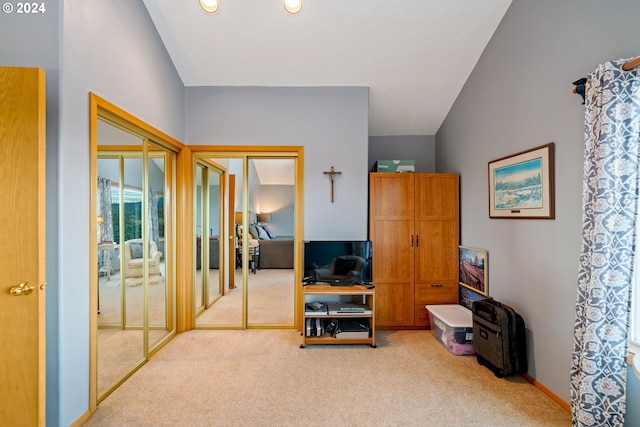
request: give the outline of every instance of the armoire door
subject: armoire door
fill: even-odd
[[[379,328],[409,327],[414,325],[414,248],[415,243],[414,220],[414,174],[370,173],[370,238],[373,243],[373,276],[376,289],[376,325]]]
[[[415,174],[415,226],[417,239],[415,247],[415,311],[416,327],[428,327],[428,315],[425,306],[429,304],[450,304],[458,302],[458,256],[459,234],[459,176],[455,174]]]

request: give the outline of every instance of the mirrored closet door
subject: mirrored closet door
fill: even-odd
[[[97,211],[97,297],[98,301],[97,320],[97,400],[101,401],[148,359],[150,355],[175,334],[175,283],[172,229],[174,208],[172,187],[175,153],[156,142],[147,134],[131,124],[112,117],[106,118],[100,117],[97,121],[97,158],[96,165],[97,185],[95,194]]]
[[[225,245],[229,238],[228,233],[225,233],[224,211],[225,207],[224,197],[225,191],[225,167],[212,161],[200,160],[196,163],[194,199],[195,228],[194,239],[195,253],[194,296],[195,304],[196,326],[201,327],[223,326],[230,327],[241,327],[241,320],[239,306],[240,300],[235,297],[232,287],[225,286],[227,273],[225,253],[229,253]]]
[[[294,327],[296,283],[295,272],[296,188],[297,158],[293,155],[280,157],[261,155],[252,156],[248,153],[227,153],[220,155],[201,155],[196,162],[195,218],[196,260],[196,328],[239,328]],[[220,294],[207,305],[201,296],[208,287],[202,282],[202,278],[212,277],[211,269],[208,275],[202,274],[198,269],[206,260],[206,255],[197,251],[199,239],[206,234],[206,219],[215,219],[214,209],[228,219],[220,227],[227,228],[228,244],[219,247],[220,251],[225,251],[228,263],[221,260],[222,265],[228,265],[227,271],[221,270]],[[207,185],[199,186],[216,169],[206,164],[216,165],[227,172],[220,177],[229,177],[221,183],[220,204],[215,198],[218,191],[215,178],[210,176]]]
[[[295,159],[279,158],[249,157],[247,162],[248,188],[247,208],[249,212],[247,225],[250,241],[249,247],[256,246],[253,250],[258,252],[257,256],[250,257],[250,261],[255,264],[248,275],[247,300],[247,325],[252,326],[292,326],[294,322],[294,294],[296,279],[294,275],[295,196]]]

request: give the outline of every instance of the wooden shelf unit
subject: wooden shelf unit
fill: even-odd
[[[302,343],[299,347],[303,348],[307,345],[312,344],[321,344],[325,345],[340,344],[368,344],[375,349],[375,288],[362,285],[344,286],[336,286],[315,284],[303,285],[303,297],[302,310],[303,314],[302,337]],[[306,336],[306,320],[310,318],[335,319],[367,319],[369,324],[370,332],[369,338],[348,339],[340,338],[336,338],[330,333],[325,332],[323,336],[319,337],[315,336]],[[354,313],[336,314],[311,314],[305,313],[305,304],[308,302],[335,302],[337,301],[350,301],[368,304],[371,309],[371,314]]]

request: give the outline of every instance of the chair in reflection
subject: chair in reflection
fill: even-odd
[[[143,243],[142,239],[133,239],[125,241],[123,254],[124,258],[124,278],[137,277],[142,277],[143,273]],[[160,261],[162,256],[162,252],[158,251],[157,244],[152,241],[149,244],[149,250],[148,269],[150,275],[160,274]]]

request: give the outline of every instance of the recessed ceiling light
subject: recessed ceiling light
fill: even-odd
[[[300,12],[302,8],[303,2],[303,0],[284,0],[284,7],[286,11],[292,14],[296,14]]]
[[[204,11],[208,12],[209,13],[216,13],[219,7],[218,0],[199,0],[200,5]]]

